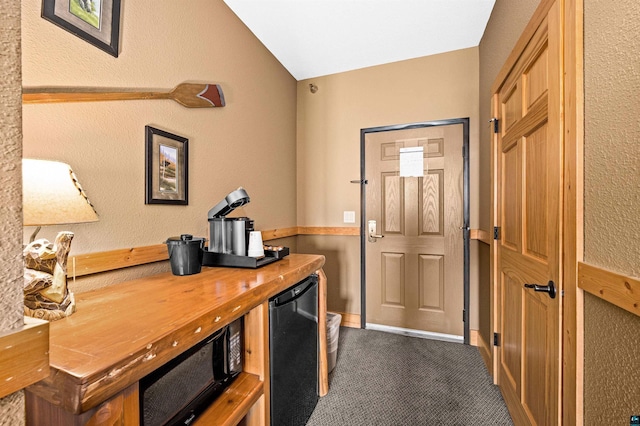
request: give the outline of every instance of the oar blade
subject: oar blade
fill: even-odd
[[[193,108],[204,108],[221,107],[226,106],[221,86],[217,84],[205,84],[183,83],[175,87],[170,93],[170,97],[177,102],[186,107]]]

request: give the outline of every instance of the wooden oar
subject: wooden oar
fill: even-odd
[[[202,108],[221,107],[226,106],[221,86],[217,84],[206,84],[182,83],[169,92],[99,91],[91,91],[84,89],[58,88],[23,88],[22,104],[99,101],[118,100],[170,99],[188,108]]]

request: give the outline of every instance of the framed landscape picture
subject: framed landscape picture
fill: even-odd
[[[145,195],[145,204],[165,204],[188,205],[188,139],[150,126],[145,126],[146,136],[145,171],[146,176]]]
[[[119,46],[120,9],[121,0],[43,0],[42,17],[110,54],[118,58]]]

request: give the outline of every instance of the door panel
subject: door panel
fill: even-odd
[[[385,234],[404,234],[404,182],[395,172],[382,173],[384,192],[382,201],[384,205],[383,228]]]
[[[431,170],[422,178],[422,191],[421,195],[422,201],[421,205],[422,211],[420,226],[420,235],[435,235],[442,236],[444,233],[443,224],[444,226],[444,211],[442,207],[444,203],[444,182],[443,178],[444,170]]]
[[[502,367],[505,375],[500,380],[508,380],[511,387],[519,392],[520,386],[520,371],[521,367],[520,346],[522,338],[522,333],[521,326],[522,322],[520,317],[522,304],[521,299],[520,280],[513,276],[505,272],[502,276],[502,287],[504,290],[502,296],[502,304],[508,306],[512,306],[514,314],[503,326],[502,339]]]
[[[366,244],[366,317],[368,323],[462,336],[465,332],[462,317],[464,298],[463,218],[463,158],[462,153],[464,129],[462,123],[385,131],[366,134],[364,141],[366,145],[365,167],[366,171],[366,204],[367,220],[376,220],[378,232],[385,237]],[[400,176],[400,162],[406,148],[421,148],[417,155],[420,176]]]
[[[561,297],[527,288],[525,284],[547,285],[552,280],[560,293],[562,284],[560,267],[561,249],[560,221],[561,211],[562,132],[560,110],[562,97],[560,85],[562,74],[560,58],[560,34],[558,5],[554,4],[497,93],[497,109],[493,111],[503,124],[496,140],[497,154],[497,211],[501,232],[496,251],[496,263],[499,277],[497,289],[498,328],[503,341],[497,351],[498,369],[498,384],[516,424],[549,425],[558,424],[561,393],[560,368],[561,344],[560,340]]]
[[[527,222],[524,227],[526,231],[524,249],[526,254],[536,258],[546,263],[548,259],[548,248],[549,234],[547,213],[549,209],[547,196],[548,182],[547,170],[549,166],[547,160],[548,149],[546,134],[546,123],[522,141],[525,147],[525,180],[524,184],[525,192],[524,202],[525,206],[525,212],[524,217]]]
[[[405,255],[398,253],[382,253],[382,278],[381,282],[382,298],[382,304],[386,307],[405,309],[405,267]]]
[[[440,312],[444,312],[444,296],[445,292],[444,285],[444,257],[435,255],[419,255],[419,298],[420,302],[419,309],[424,310],[428,310]]]
[[[548,86],[548,48],[543,48],[538,56],[533,59],[528,69],[524,72],[525,82],[525,94],[526,104],[529,109],[540,97],[540,96],[546,93]]]
[[[522,116],[522,94],[517,82],[508,92],[503,95],[502,102],[502,117],[504,130],[509,130]]]
[[[549,314],[547,305],[540,295],[525,294],[524,318],[526,340],[524,350],[527,354],[524,367],[524,375],[523,404],[529,415],[535,419],[535,424],[545,424],[545,411],[548,404],[549,390],[547,381],[542,372],[546,372],[546,349],[549,344],[547,330],[539,325],[545,323]]]
[[[502,185],[502,239],[501,243],[505,247],[518,252],[520,248],[520,238],[521,218],[520,209],[521,205],[520,162],[519,144],[514,144],[502,153],[502,162],[503,166],[502,177],[502,182],[513,182],[513,185]]]

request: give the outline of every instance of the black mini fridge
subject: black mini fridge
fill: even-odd
[[[304,426],[313,412],[318,400],[318,277],[314,274],[269,300],[270,361],[271,426]]]

